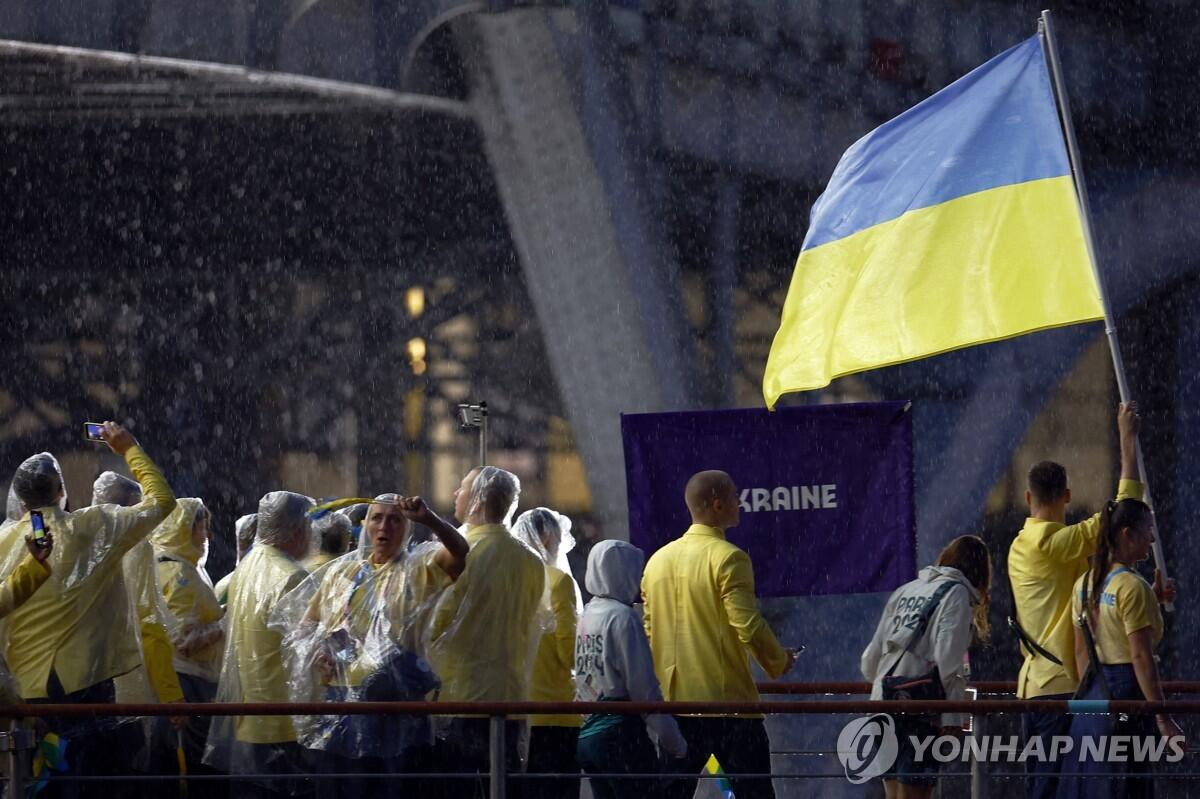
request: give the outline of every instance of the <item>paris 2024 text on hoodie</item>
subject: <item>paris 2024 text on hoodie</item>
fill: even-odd
[[[639,596],[644,560],[641,550],[623,541],[607,540],[596,545],[589,555],[585,583],[593,598],[587,605],[578,625],[576,641],[576,696],[579,701],[662,701],[662,696],[640,614],[633,606]],[[674,718],[667,714],[649,714],[644,717],[650,735],[666,753],[680,758],[687,752],[687,745]]]

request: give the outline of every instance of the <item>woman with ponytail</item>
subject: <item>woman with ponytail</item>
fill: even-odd
[[[1153,513],[1147,504],[1134,499],[1107,502],[1101,514],[1099,536],[1091,567],[1075,584],[1072,612],[1075,625],[1075,652],[1081,675],[1079,695],[1086,699],[1140,700],[1161,701],[1163,696],[1154,649],[1162,638],[1163,622],[1159,604],[1175,600],[1174,581],[1164,581],[1157,569],[1153,586],[1133,570],[1135,564],[1147,558],[1154,542]],[[1125,762],[1096,762],[1093,753],[1084,754],[1083,739],[1117,735],[1151,738],[1160,734],[1182,748],[1182,731],[1169,716],[1127,715],[1118,720],[1114,715],[1084,714],[1073,716],[1071,727],[1076,763],[1064,763],[1063,771],[1095,776],[1063,777],[1059,786],[1059,797],[1152,797],[1153,781],[1145,776],[1122,780],[1122,775],[1147,774],[1151,765],[1132,756]]]
[[[888,677],[917,677],[936,667],[946,699],[964,700],[966,687],[965,660],[972,639],[986,639],[989,630],[988,617],[991,565],[987,545],[976,536],[962,536],[951,541],[938,557],[935,565],[922,569],[917,579],[897,588],[887,602],[874,637],[862,655],[860,667],[865,678],[873,682],[872,699],[884,699],[883,682]],[[886,798],[891,799],[928,799],[934,792],[939,765],[927,748],[919,759],[911,739],[939,735],[943,728],[962,728],[963,717],[947,714],[942,717],[898,716],[896,733],[900,748],[893,768],[883,775]]]

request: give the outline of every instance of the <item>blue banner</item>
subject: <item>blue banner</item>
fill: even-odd
[[[691,520],[684,501],[685,484],[694,473],[712,468],[728,472],[739,488],[740,524],[728,532],[728,539],[749,553],[754,566],[759,596],[793,596],[891,591],[916,575],[916,551],[911,405],[905,401],[781,408],[773,413],[760,409],[622,415],[622,430],[626,467],[631,541],[649,555],[687,530]]]

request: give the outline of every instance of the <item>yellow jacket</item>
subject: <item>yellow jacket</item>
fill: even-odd
[[[538,638],[539,612],[545,581],[545,567],[539,557],[513,537],[505,525],[497,524],[470,527],[466,534],[470,550],[463,573],[440,597],[431,622],[429,658],[443,684],[439,697],[442,701],[515,701],[528,699],[530,666]]]
[[[227,691],[223,685],[219,693],[232,696],[231,701],[252,702],[290,702],[287,677],[282,660],[281,635],[268,627],[272,612],[281,598],[302,583],[308,574],[298,563],[277,548],[263,543],[257,543],[236,568],[229,589],[229,600],[226,608],[228,645],[222,679],[237,680],[239,691]],[[296,735],[290,716],[244,716],[236,718],[236,737],[238,741],[253,743],[282,743],[296,741]]]
[[[1070,612],[1074,582],[1088,569],[1088,557],[1094,553],[1099,532],[1100,518],[1098,514],[1072,526],[1029,518],[1010,546],[1007,567],[1012,586],[1017,619],[1025,631],[1042,647],[1060,659],[1064,665],[1059,666],[1041,656],[1021,649],[1025,657],[1018,678],[1018,697],[1023,699],[1070,693],[1077,687],[1073,625]],[[1142,499],[1145,488],[1139,481],[1120,480],[1117,499]]]
[[[757,701],[759,696],[752,677],[748,655],[752,654],[767,674],[773,678],[781,675],[788,665],[788,656],[759,612],[755,596],[752,565],[746,553],[727,541],[721,529],[694,524],[682,536],[657,551],[646,565],[641,585],[644,605],[644,625],[651,647],[657,676],[666,701]]]
[[[23,695],[27,699],[47,698],[46,685],[52,670],[56,672],[65,692],[72,693],[133,670],[141,664],[133,615],[122,572],[122,557],[157,526],[175,507],[175,498],[162,474],[139,446],[128,449],[124,458],[143,489],[144,499],[139,505],[126,508],[110,505],[93,506],[67,514],[55,506],[40,509],[57,541],[49,560],[53,572],[42,588],[10,615],[5,657]],[[5,532],[6,540],[0,545],[11,552],[31,530],[28,514]]]
[[[50,578],[50,570],[28,553],[20,562],[17,567],[0,585],[0,619],[6,616],[26,602],[42,584]]]
[[[138,620],[145,674],[154,693],[154,697],[123,696],[123,687],[118,684],[118,701],[158,701],[164,703],[182,701],[184,697],[177,674],[172,662],[173,650],[164,624],[158,599],[158,586],[154,562],[154,550],[149,540],[139,541],[123,558],[123,569],[126,589],[132,599]],[[130,685],[141,685],[136,680],[137,672],[124,678],[132,681]]]
[[[218,602],[208,574],[198,566],[204,553],[193,543],[193,526],[203,503],[194,498],[180,498],[175,510],[154,532],[151,539],[154,548],[157,582],[166,604],[168,626],[181,638],[201,633],[202,629],[221,621],[225,611]],[[194,676],[215,683],[219,680],[224,642],[219,636],[202,648],[185,656],[172,647],[174,668],[177,672]]]
[[[576,629],[578,621],[574,581],[572,577],[553,565],[546,565],[546,575],[555,623],[555,629],[541,636],[534,663],[530,699],[534,701],[548,701],[569,702],[574,700],[575,688],[573,672]],[[535,715],[530,717],[530,724],[536,726],[580,727],[582,720],[578,715]]]

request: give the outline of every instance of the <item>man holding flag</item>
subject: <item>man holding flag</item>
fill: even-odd
[[[1076,580],[1088,570],[1089,558],[1094,554],[1101,529],[1100,513],[1070,526],[1066,524],[1066,509],[1071,499],[1066,470],[1056,462],[1044,461],[1034,465],[1029,472],[1026,496],[1030,515],[1010,546],[1006,565],[1013,597],[1014,617],[1010,623],[1019,638],[1024,658],[1018,677],[1017,694],[1018,699],[1071,700],[1080,678],[1074,650],[1074,628],[1071,616],[1072,588]],[[1117,417],[1121,451],[1121,472],[1117,500],[1143,498],[1136,456],[1136,439],[1139,422],[1136,403],[1121,404]],[[1052,713],[1024,713],[1022,724],[1025,739],[1042,738],[1043,751],[1052,752],[1051,739],[1070,734],[1071,716]],[[1028,760],[1026,766],[1030,778],[1027,795],[1033,799],[1056,796],[1059,767],[1058,759]]]

